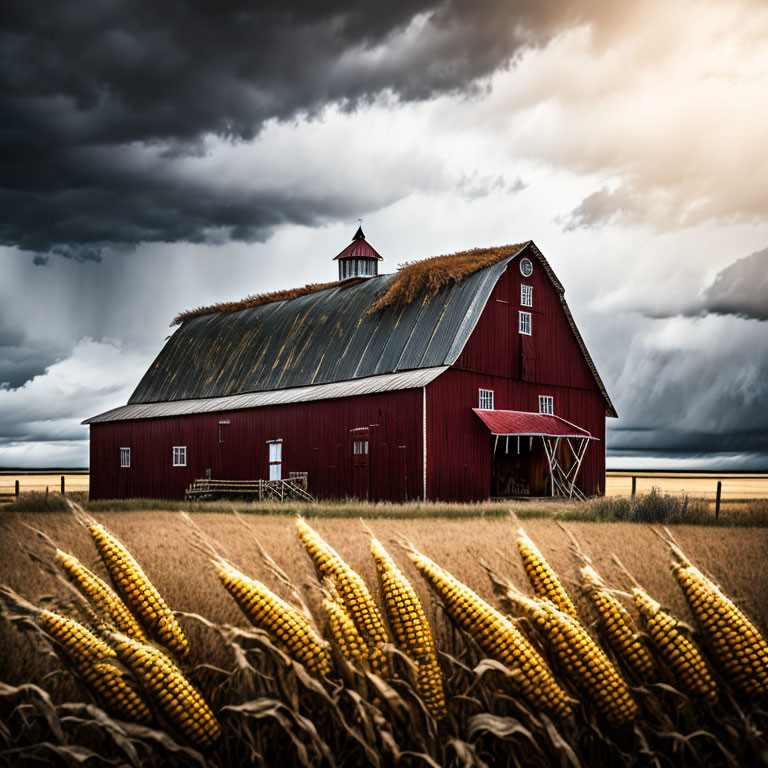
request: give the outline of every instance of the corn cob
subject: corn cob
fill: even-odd
[[[329,646],[318,635],[301,612],[280,598],[259,581],[249,578],[231,565],[222,560],[216,560],[215,565],[219,578],[252,624],[268,633],[282,650],[297,661],[303,664],[311,673],[321,676],[330,674],[332,666]]]
[[[125,674],[111,663],[117,657],[115,651],[108,645],[76,621],[49,611],[42,611],[39,618],[42,628],[54,639],[80,675],[106,707],[115,715],[123,719],[144,724],[151,724],[152,716],[149,707],[144,699],[134,688]]]
[[[132,555],[121,543],[100,524],[94,523],[89,526],[90,532],[115,588],[129,608],[140,621],[149,635],[182,659],[189,653],[189,643],[173,613]]]
[[[603,635],[616,656],[625,664],[638,679],[647,680],[654,678],[655,665],[652,654],[639,633],[637,626],[624,606],[605,586],[596,571],[590,566],[585,566],[581,571],[586,587],[587,594],[598,616],[600,627]]]
[[[139,624],[120,598],[102,579],[87,568],[74,556],[57,549],[56,554],[56,560],[69,580],[78,590],[94,607],[101,614],[120,632],[143,642],[147,639]]]
[[[382,676],[390,676],[390,664],[388,656],[381,647],[390,640],[382,615],[364,581],[302,518],[298,518],[297,525],[299,536],[315,567],[321,577],[330,579],[338,593],[348,614],[353,621],[360,635],[365,641],[368,648],[369,661],[372,671]]]
[[[578,620],[559,610],[550,601],[525,597],[514,591],[509,591],[508,596],[533,622],[545,638],[551,651],[574,684],[588,697],[611,724],[618,726],[631,722],[639,715],[639,709],[626,683],[605,654]]]
[[[549,600],[561,611],[577,619],[577,612],[575,606],[552,568],[534,543],[521,527],[519,528],[517,541],[524,568],[534,593],[540,598]]]
[[[757,629],[717,585],[692,565],[673,564],[673,572],[702,631],[709,643],[716,659],[727,672],[730,680],[736,687],[749,694],[764,694],[768,692],[768,644]]]
[[[436,719],[444,717],[447,712],[442,677],[433,634],[422,605],[413,587],[399,569],[377,538],[371,538],[371,549],[376,565],[382,599],[384,603],[392,633],[401,650],[417,663],[417,689],[425,703]]]
[[[122,635],[115,635],[113,645],[118,657],[134,674],[144,690],[180,732],[192,743],[199,747],[209,747],[222,736],[220,724],[201,694],[183,675],[176,665],[160,650]]]
[[[95,635],[89,630],[78,622],[50,611],[45,610],[40,613],[40,624],[47,633],[57,641],[72,663],[77,667],[86,666],[92,663],[101,661],[114,655],[109,645]]]
[[[633,599],[648,632],[661,657],[679,679],[683,688],[690,694],[701,698],[707,702],[714,704],[718,698],[717,686],[701,653],[693,642],[682,633],[679,623],[642,589],[636,586],[633,590]]]
[[[362,662],[368,660],[368,648],[340,601],[326,596],[323,600],[323,606],[326,612],[331,635],[336,644],[339,648],[344,658],[351,662]]]
[[[533,707],[546,711],[556,717],[567,717],[572,711],[569,697],[556,681],[544,660],[512,622],[483,600],[475,593],[429,558],[417,552],[411,552],[410,556],[415,565],[442,601],[451,618],[466,632],[470,635],[484,652],[514,672],[513,685],[525,701]]]

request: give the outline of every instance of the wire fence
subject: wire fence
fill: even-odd
[[[606,496],[628,496],[650,492],[652,488],[657,488],[663,493],[675,495],[686,494],[693,497],[716,501],[720,484],[720,498],[723,503],[735,503],[768,498],[768,473],[751,473],[747,474],[731,473],[641,472],[629,470],[609,470],[606,474]],[[88,493],[90,480],[88,471],[48,472],[0,472],[0,496],[5,497],[28,492],[61,492],[63,487],[64,493]]]
[[[715,501],[718,496],[718,485],[720,488],[720,497],[723,502],[743,502],[757,499],[768,498],[768,473],[752,473],[748,474],[726,473],[719,474],[713,473],[656,472],[608,471],[606,478],[606,496],[627,496],[650,492],[652,488],[657,488],[663,493],[674,495],[686,494],[693,497]]]
[[[0,496],[14,496],[20,493],[35,492],[41,492],[88,493],[90,481],[89,472],[84,472],[44,473],[24,473],[20,472],[6,473],[0,473]]]

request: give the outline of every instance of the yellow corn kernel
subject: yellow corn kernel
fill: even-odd
[[[89,530],[111,579],[113,584],[125,603],[138,618],[149,635],[182,659],[189,653],[189,642],[171,610],[130,552],[101,524],[94,523],[89,526]]]
[[[317,571],[321,577],[330,579],[339,595],[348,614],[352,619],[359,633],[366,642],[371,670],[382,676],[388,676],[390,672],[390,665],[388,656],[382,646],[390,640],[381,614],[363,579],[301,518],[297,518],[297,526],[299,536]]]
[[[376,565],[381,595],[394,637],[400,649],[414,660],[418,666],[417,688],[428,708],[437,719],[444,717],[447,712],[442,678],[433,634],[422,605],[413,587],[396,565],[383,546],[375,537],[371,539],[371,549]]]

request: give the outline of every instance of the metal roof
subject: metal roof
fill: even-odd
[[[86,420],[84,424],[164,417],[232,410],[346,397],[422,387],[435,380],[448,367],[440,366],[328,384],[202,399],[178,400],[166,402],[131,404],[116,408]]]
[[[441,369],[456,362],[471,334],[499,278],[511,261],[526,252],[539,260],[555,286],[577,342],[612,415],[617,415],[565,302],[563,288],[540,251],[529,241],[508,257],[439,289],[434,295],[418,297],[399,310],[389,307],[370,312],[372,306],[398,276],[390,273],[358,282],[337,283],[327,288],[288,299],[230,312],[212,312],[187,318],[164,346],[128,401],[130,406],[154,403],[187,407],[216,411],[220,406],[199,406],[199,401],[211,401],[243,395],[265,395],[254,400],[255,405],[272,404],[267,395],[278,397],[277,402],[300,402],[285,393],[337,383],[342,384],[409,371]],[[255,407],[223,404],[222,408]],[[327,394],[307,398],[347,396]],[[115,418],[145,418],[123,415]]]
[[[393,274],[378,276],[350,285],[342,284],[296,298],[228,313],[216,312],[187,319],[166,344],[131,396],[129,404],[217,397],[343,381],[396,372],[454,364],[463,349],[497,281],[511,259],[525,249],[522,245],[519,252],[454,283],[444,286],[434,296],[418,298],[400,310],[389,308],[369,312],[377,298],[397,276]]]
[[[491,434],[501,436],[545,436],[595,439],[590,432],[567,421],[555,415],[527,412],[504,410],[490,410],[472,409],[488,428]]]

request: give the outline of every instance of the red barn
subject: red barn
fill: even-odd
[[[178,316],[180,325],[142,379],[126,405],[85,421],[90,425],[91,498],[150,497],[181,498],[193,480],[206,477],[247,480],[286,478],[292,473],[307,473],[308,490],[318,498],[416,499],[474,501],[494,496],[596,494],[605,488],[605,417],[617,415],[566,304],[563,287],[534,242],[448,255],[406,265],[394,274],[377,275],[380,258],[359,229],[352,243],[338,257],[339,281],[197,310]]]

